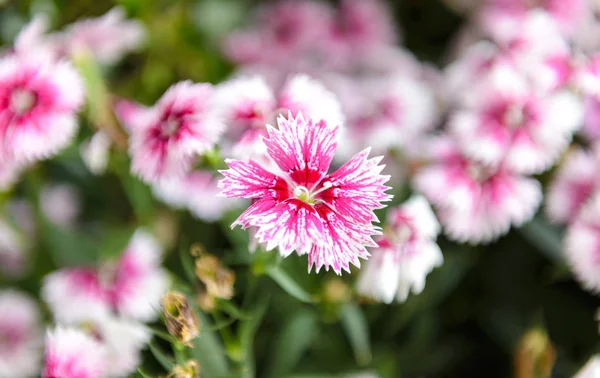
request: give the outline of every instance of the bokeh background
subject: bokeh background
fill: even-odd
[[[25,274],[20,278],[1,277],[1,287],[16,287],[38,298],[42,277],[60,267],[92,263],[119,249],[139,224],[151,227],[169,247],[164,265],[177,277],[186,277],[180,256],[193,243],[201,243],[237,273],[234,302],[242,308],[245,300],[263,303],[256,298],[269,298],[264,307],[255,309],[249,318],[232,324],[233,333],[240,338],[240,346],[251,354],[257,377],[335,377],[350,374],[375,374],[381,377],[445,377],[486,378],[515,377],[516,366],[539,363],[547,353],[557,353],[551,377],[570,377],[600,346],[595,315],[600,303],[598,297],[581,289],[561,257],[562,230],[549,225],[541,216],[488,246],[468,246],[438,239],[446,262],[430,274],[423,294],[410,296],[406,302],[384,305],[355,298],[351,293],[353,275],[335,276],[332,272],[307,275],[304,258],[286,259],[280,264],[303,289],[324,299],[318,304],[303,304],[271,280],[252,280],[261,263],[247,253],[247,234],[228,229],[236,211],[215,222],[200,221],[185,211],[172,210],[153,197],[150,188],[128,173],[127,162],[113,156],[109,173],[99,176],[89,173],[80,157],[76,142],[56,158],[35,165],[9,193],[0,198],[5,216],[14,220],[20,206],[30,206],[40,214],[39,193],[46,184],[68,184],[72,191],[51,202],[62,209],[76,201],[76,225],[67,229],[34,216],[36,227],[28,237],[31,246]],[[0,0],[0,42],[7,47],[33,14],[45,13],[55,29],[84,18],[102,15],[117,4],[124,8],[128,16],[141,21],[149,33],[145,45],[102,73],[112,94],[151,106],[171,84],[181,80],[219,84],[235,71],[235,65],[223,55],[222,42],[229,33],[251,23],[254,10],[268,1],[202,0],[122,0],[118,1],[66,0]],[[441,68],[452,59],[450,54],[466,16],[441,0],[401,0],[387,2],[403,45],[420,60]],[[223,346],[215,332],[214,337],[205,339],[193,352],[202,366],[202,377],[237,376]],[[152,351],[145,350],[142,368],[152,377],[166,374]],[[394,188],[394,204],[406,199],[409,191],[401,183]],[[83,117],[78,142],[93,134]],[[533,332],[537,353],[524,352]],[[157,341],[168,355],[170,345]]]

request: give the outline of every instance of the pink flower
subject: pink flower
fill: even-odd
[[[482,27],[491,29],[492,33],[499,35],[509,33],[520,25],[526,18],[529,11],[537,6],[539,11],[544,11],[555,22],[559,25],[562,33],[566,35],[573,33],[581,22],[586,11],[586,0],[545,0],[532,2],[527,0],[492,0],[485,3],[487,3],[482,12]]]
[[[564,224],[569,223],[575,218],[582,206],[590,197],[594,191],[598,186],[598,159],[592,151],[587,151],[580,148],[575,148],[569,152],[553,177],[547,192],[546,201],[546,212],[549,218],[554,222]]]
[[[41,330],[40,313],[37,304],[29,296],[13,290],[1,290],[0,295],[0,377],[31,377],[39,374],[41,362],[42,342],[43,335]]]
[[[42,378],[55,378],[62,377],[85,378],[95,378],[102,377],[107,368],[109,362],[106,359],[106,349],[101,343],[82,331],[72,328],[57,327],[55,330],[48,330],[46,337],[46,346]]]
[[[383,1],[377,0],[343,0],[340,5],[336,22],[333,28],[333,38],[340,40],[349,48],[362,50],[369,49],[379,45],[395,45],[398,39],[397,35],[398,33],[390,16],[391,12],[385,5]],[[352,50],[355,54],[357,50]]]
[[[565,252],[567,260],[571,267],[576,277],[584,288],[588,290],[596,293],[600,292],[600,225],[598,215],[600,212],[600,196],[597,192],[581,209],[579,213],[567,230],[565,238]]]
[[[19,230],[11,226],[12,225],[0,217],[0,276],[13,278],[22,276],[26,269],[27,265],[27,255],[29,246],[24,237],[23,233]]]
[[[357,284],[358,293],[390,304],[395,297],[402,302],[406,300],[411,289],[414,294],[418,294],[423,291],[427,274],[435,267],[440,266],[443,262],[443,256],[435,241],[440,230],[440,226],[435,217],[427,200],[421,196],[415,196],[400,206],[389,210],[384,235],[377,241],[380,246],[372,251],[372,256],[361,271],[361,275]]]
[[[162,250],[156,239],[151,234],[139,229],[133,236],[128,245],[114,267],[109,266],[104,268],[106,273],[112,274],[112,280],[110,280],[109,293],[112,306],[120,316],[145,321],[155,320],[158,314],[160,299],[167,289],[169,282],[166,272],[161,268]]]
[[[450,116],[449,123],[450,130],[454,133],[461,148],[467,156],[488,165],[497,165],[502,162],[507,169],[526,174],[539,173],[549,168],[568,145],[574,132],[580,125],[582,112],[579,100],[569,92],[559,92],[543,96],[532,90],[517,72],[507,66],[497,67],[489,74],[488,81],[482,84],[480,88],[476,88],[476,95]]]
[[[299,255],[308,254],[309,272],[315,265],[317,272],[324,266],[327,271],[331,266],[338,275],[342,269],[349,271],[349,263],[360,266],[359,258],[368,258],[367,246],[376,246],[370,237],[378,233],[377,228],[370,223],[377,219],[373,210],[384,207],[382,203],[392,197],[384,192],[389,188],[383,184],[390,178],[379,174],[384,167],[378,165],[381,158],[367,159],[368,149],[361,152],[335,172],[327,176],[327,172],[336,148],[339,125],[330,126],[324,121],[305,121],[300,113],[295,118],[290,115],[286,118],[278,118],[279,129],[268,126],[269,139],[263,139],[269,155],[277,165],[281,172],[271,173],[252,161],[225,160],[231,169],[220,172],[226,177],[219,182],[219,187],[223,188],[221,195],[228,197],[254,198],[254,203],[233,223],[243,228],[257,227],[256,238],[270,250],[278,246],[281,255],[288,256],[295,250]]]
[[[423,193],[436,207],[437,216],[446,233],[451,239],[474,244],[487,243],[508,232],[512,225],[519,226],[532,218],[542,199],[541,187],[538,181],[532,178],[518,174],[502,165],[495,167],[483,165],[467,158],[459,153],[454,142],[450,138],[443,137],[430,143],[432,163],[418,171],[414,179],[414,186]]]
[[[361,95],[356,102],[347,104],[348,120],[344,136],[344,143],[340,146],[341,154],[348,157],[354,151],[371,145],[375,153],[382,153],[389,149],[397,148],[402,149],[433,127],[437,117],[437,110],[433,90],[423,82],[420,78],[402,74],[391,74],[372,79],[356,80],[356,91],[361,91]]]
[[[48,184],[42,187],[40,191],[40,196],[39,200],[41,209],[45,217],[55,224],[65,228],[73,228],[81,210],[81,194],[75,186],[69,184],[63,183],[61,184]]]
[[[133,373],[140,364],[142,359],[141,352],[150,340],[152,335],[150,330],[140,322],[118,318],[111,317],[100,322],[90,324],[92,333],[98,338],[105,350],[105,356],[106,366],[104,376],[109,377],[124,377]]]
[[[221,191],[217,186],[217,182],[210,171],[195,170],[182,178],[171,179],[160,182],[153,187],[153,194],[167,204],[175,208],[182,209],[188,209],[194,217],[209,222],[213,222],[221,218],[225,212],[236,205],[235,201],[215,196]]]
[[[126,16],[124,10],[119,7],[115,7],[101,17],[82,20],[70,25],[62,36],[65,48],[72,53],[82,48],[89,50],[99,62],[106,64],[111,64],[115,63],[119,60],[127,53],[137,49],[144,43],[145,37],[145,31],[143,26],[140,22],[132,20],[126,20]]]
[[[278,115],[291,111],[293,115],[301,113],[316,120],[322,120],[330,124],[342,124],[344,120],[340,105],[335,96],[319,82],[305,75],[295,75],[285,82],[282,88],[276,93],[259,77],[243,77],[231,80],[219,86],[217,90],[215,105],[224,116],[225,121],[228,125],[228,138],[234,145],[225,147],[225,153],[238,158],[252,158],[258,160],[263,166],[269,164],[265,147],[260,138],[267,135],[266,124],[275,121]]]
[[[186,81],[172,86],[162,97],[154,107],[145,111],[137,111],[134,116],[124,117],[137,123],[128,125],[131,134],[129,151],[132,158],[132,170],[147,182],[156,182],[165,178],[180,177],[190,170],[197,156],[212,148],[215,144],[223,131],[223,125],[211,105],[213,90],[209,84],[196,84]]]
[[[63,61],[56,63],[49,57],[42,59],[38,56],[13,55],[0,58],[0,159],[6,159],[17,164],[30,161],[48,158],[67,146],[74,136],[78,126],[76,114],[84,99],[83,88],[76,70],[68,63]]]
[[[66,268],[46,276],[42,290],[42,296],[52,312],[57,323],[76,324],[83,321],[100,321],[114,314],[143,321],[150,321],[156,319],[160,298],[168,288],[168,278],[165,271],[160,267],[161,251],[157,241],[144,231],[139,230],[134,235],[118,260],[104,264],[98,268]]]
[[[81,268],[67,268],[59,270],[50,274],[44,278],[41,293],[42,298],[47,304],[51,311],[56,322],[63,324],[76,324],[83,321],[102,319],[107,317],[110,313],[109,296],[103,282],[95,269],[79,267]]]

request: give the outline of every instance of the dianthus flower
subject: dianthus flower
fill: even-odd
[[[600,292],[600,249],[597,248],[600,243],[600,223],[598,216],[600,209],[600,194],[596,193],[581,209],[579,213],[567,230],[565,238],[565,253],[568,262],[574,272],[576,277],[586,289],[596,293]]]
[[[213,93],[213,87],[209,84],[196,84],[186,81],[174,85],[164,94],[154,107],[147,109],[137,109],[133,106],[128,108],[120,118],[134,122],[127,125],[130,133],[130,142],[129,151],[132,158],[132,171],[148,182],[157,182],[164,178],[181,177],[190,170],[197,156],[212,148],[215,144],[223,131],[223,125],[210,104]]]
[[[159,300],[168,287],[168,279],[164,270],[160,268],[161,250],[157,241],[150,235],[143,231],[137,231],[117,261],[105,264],[98,269],[81,267],[61,269],[47,276],[42,287],[42,297],[47,303],[57,322],[68,324],[74,324],[84,321],[104,319],[113,313],[124,317],[144,321],[150,321],[156,319]]]
[[[445,137],[430,142],[431,154],[431,163],[420,169],[414,177],[414,185],[420,191],[435,205],[438,218],[446,233],[451,239],[474,244],[487,243],[508,232],[512,225],[519,226],[532,218],[542,199],[541,186],[537,180],[517,173],[505,166],[487,166],[466,157],[460,153],[452,139]]]
[[[35,55],[11,54],[0,59],[0,163],[18,164],[48,158],[67,146],[74,136],[78,127],[76,114],[84,99],[84,92],[79,76],[71,64],[64,61],[57,62],[49,56],[42,54]]]
[[[92,336],[79,329],[58,327],[53,330],[47,330],[45,351],[44,366],[42,373],[42,378],[72,377],[85,378],[97,378],[101,377],[105,374],[108,364],[106,357],[106,350],[104,346]]]
[[[581,148],[575,148],[569,152],[553,177],[548,189],[546,199],[546,212],[548,216],[553,222],[561,224],[570,223],[576,216],[583,205],[591,196],[595,189],[599,187],[598,176],[598,160],[597,151],[592,152]]]
[[[0,295],[0,377],[30,377],[39,374],[41,360],[43,335],[41,327],[39,307],[31,298],[19,292],[11,290],[1,290]]]
[[[295,250],[299,255],[308,254],[309,271],[315,266],[317,272],[324,266],[327,271],[331,267],[338,275],[343,269],[349,272],[349,263],[360,266],[359,258],[366,259],[369,255],[366,246],[377,246],[370,237],[378,233],[378,229],[370,222],[377,220],[373,210],[384,207],[382,203],[392,197],[384,192],[389,188],[384,185],[390,178],[380,174],[383,166],[378,165],[382,157],[367,159],[369,149],[363,150],[331,175],[327,173],[337,145],[339,125],[331,126],[324,121],[305,120],[300,113],[294,118],[290,113],[287,119],[283,117],[278,118],[278,129],[267,125],[269,137],[264,140],[269,155],[277,165],[281,172],[271,173],[253,161],[226,160],[230,169],[221,172],[226,177],[219,182],[223,196],[255,199],[254,203],[233,223],[243,228],[257,227],[256,238],[268,251],[278,247],[281,255],[288,256]]]
[[[478,96],[465,104],[450,116],[449,127],[456,137],[459,145],[466,155],[487,165],[498,165],[502,162],[510,170],[525,174],[539,173],[549,168],[568,145],[574,132],[580,125],[582,111],[579,100],[571,93],[563,91],[545,95],[540,95],[532,89],[516,70],[503,65],[489,74],[486,82],[476,89]]]
[[[358,292],[364,295],[386,303],[391,303],[395,297],[400,301],[405,301],[410,291],[417,295],[423,291],[427,274],[435,267],[443,264],[443,256],[435,240],[440,230],[440,226],[429,204],[425,198],[419,195],[412,198],[400,206],[389,210],[384,235],[377,240],[379,247],[373,250],[371,257],[362,270],[357,286]]]
[[[329,124],[341,124],[344,120],[340,105],[335,96],[319,82],[305,75],[296,75],[286,81],[280,91],[274,92],[260,76],[241,77],[224,83],[217,87],[215,105],[223,115],[225,121],[229,127],[227,135],[232,145],[225,148],[225,153],[237,158],[245,158],[250,157],[257,160],[265,158],[266,151],[260,137],[267,136],[266,124],[275,121],[276,117],[289,111],[294,115],[301,111],[304,116],[317,120],[323,120]]]

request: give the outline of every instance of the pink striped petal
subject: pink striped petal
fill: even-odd
[[[218,187],[224,189],[219,195],[227,197],[256,198],[268,197],[281,201],[289,197],[289,193],[288,184],[282,179],[267,171],[253,161],[246,162],[238,160],[226,159],[226,162],[231,169],[219,171],[226,177],[218,182]]]

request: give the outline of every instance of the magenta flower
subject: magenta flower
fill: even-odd
[[[584,288],[595,293],[600,293],[600,250],[598,247],[600,244],[600,223],[598,217],[600,209],[600,195],[597,191],[592,197],[581,209],[579,213],[567,230],[565,238],[565,254],[568,262],[578,280]]]
[[[389,180],[389,176],[382,175],[381,157],[367,159],[369,149],[363,150],[331,175],[327,173],[336,148],[339,126],[330,126],[324,121],[305,120],[300,113],[294,118],[290,114],[287,119],[283,117],[278,118],[278,129],[268,125],[268,139],[264,139],[268,154],[274,161],[281,172],[271,173],[253,161],[225,160],[231,169],[220,172],[226,177],[219,182],[223,196],[256,199],[252,204],[233,224],[244,228],[257,227],[256,239],[269,250],[278,247],[282,256],[288,256],[295,250],[299,255],[308,254],[309,272],[315,265],[317,273],[324,266],[327,271],[331,266],[338,275],[343,270],[349,271],[349,264],[360,266],[359,258],[366,259],[369,255],[366,246],[377,246],[370,237],[379,233],[378,228],[370,223],[377,220],[373,210],[383,208],[382,202],[390,200],[391,196],[384,192],[389,188],[383,184]]]
[[[0,158],[20,163],[48,158],[66,146],[74,136],[78,126],[76,114],[84,99],[83,88],[76,70],[68,63],[63,61],[56,63],[51,57],[22,55],[13,54],[0,59]]]
[[[594,152],[589,151],[579,148],[569,151],[555,174],[549,186],[545,200],[546,202],[546,213],[553,222],[560,224],[567,224],[572,222],[575,218],[583,205],[587,202],[595,190],[599,187],[598,174],[598,152],[596,147]]]
[[[163,96],[153,108],[135,110],[135,107],[126,107],[121,116],[126,120],[133,120],[134,124],[127,125],[131,134],[129,151],[132,158],[132,170],[147,182],[156,182],[165,178],[180,177],[190,170],[196,157],[213,147],[223,131],[223,126],[210,105],[213,89],[209,84],[196,84],[186,81],[172,86]]]
[[[45,378],[67,377],[90,378],[98,378],[103,376],[106,371],[108,364],[106,360],[106,348],[92,336],[78,329],[58,327],[53,330],[48,330],[45,342],[45,348],[44,367],[41,376]]]
[[[508,232],[512,225],[519,226],[532,218],[542,199],[541,186],[536,179],[519,174],[502,165],[496,166],[487,166],[467,158],[459,152],[453,140],[445,137],[430,142],[430,147],[433,152],[432,162],[418,171],[414,179],[414,186],[423,193],[435,205],[438,218],[448,236],[453,240],[475,244],[487,243]]]

